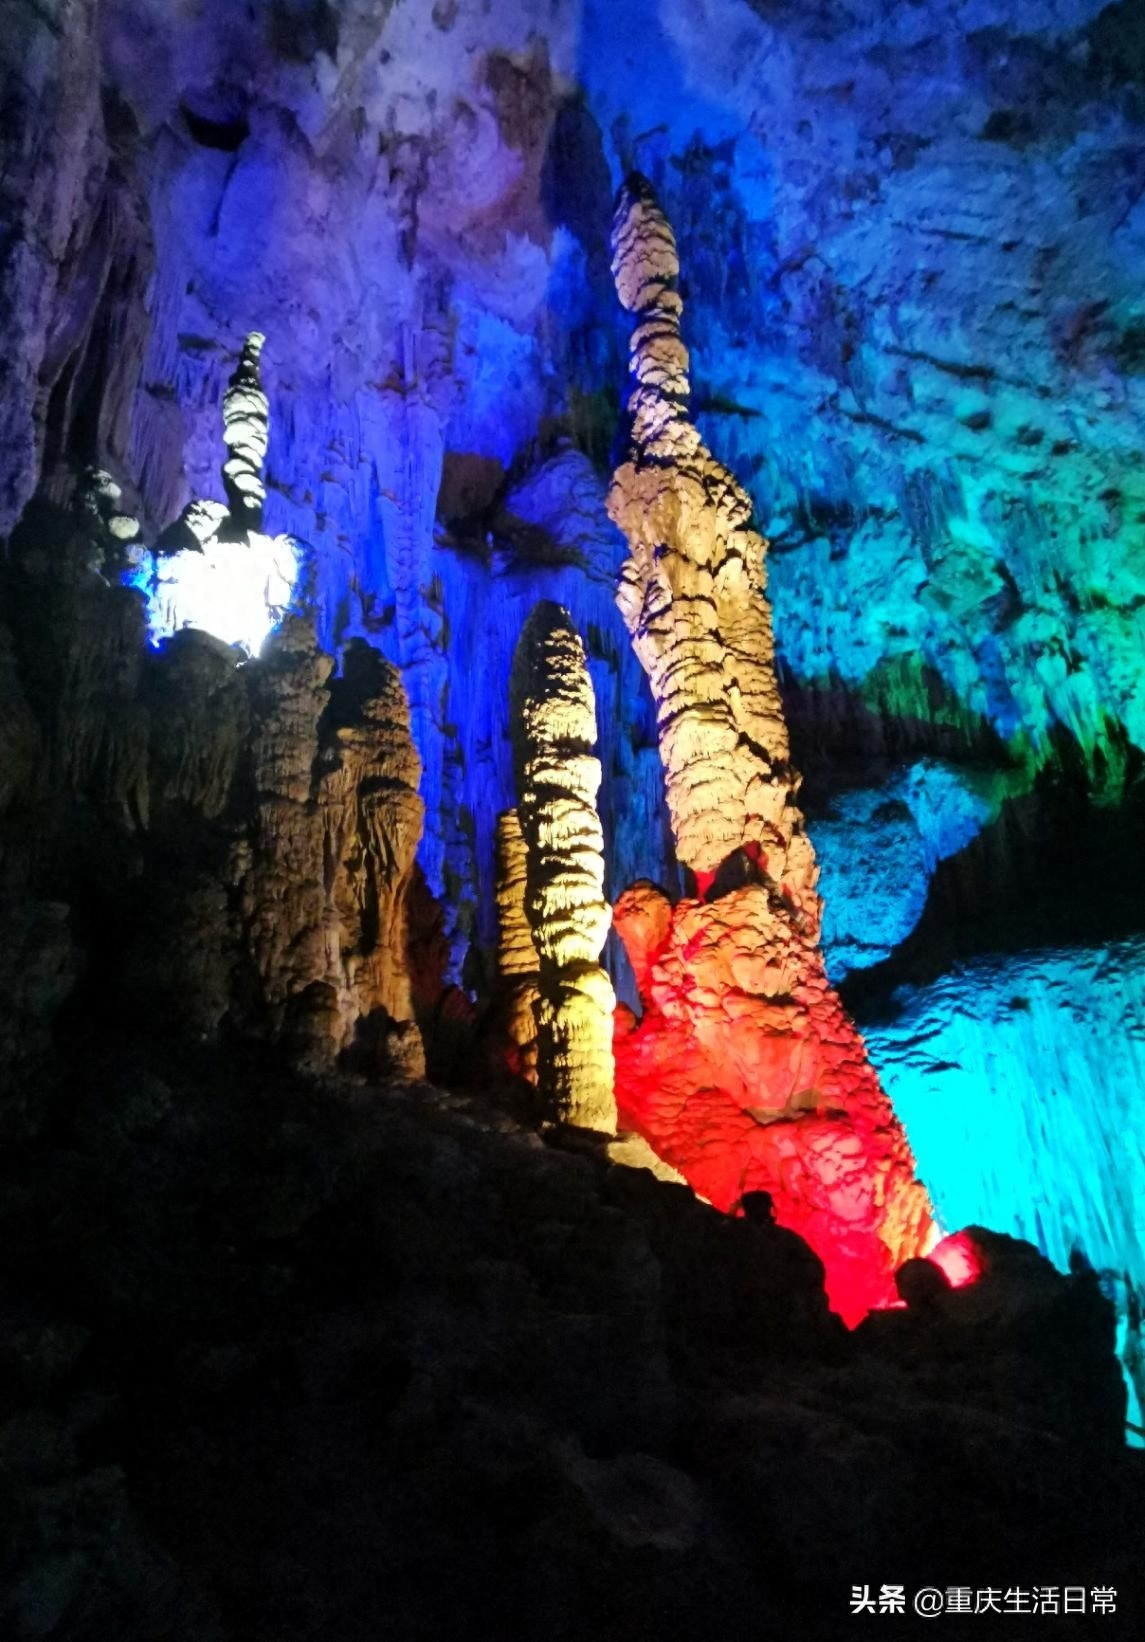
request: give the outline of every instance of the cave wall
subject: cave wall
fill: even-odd
[[[526,612],[540,596],[562,603],[585,638],[599,713],[609,894],[643,876],[674,883],[651,699],[612,599],[624,547],[602,507],[626,356],[606,263],[610,194],[632,164],[652,178],[680,240],[698,426],[752,496],[765,535],[785,702],[823,880],[829,969],[871,1021],[938,1009],[977,1101],[985,1097],[990,1012],[958,1014],[979,958],[1006,975],[1008,925],[1036,949],[1077,936],[1095,965],[1144,907],[1128,841],[1139,820],[1145,697],[1138,685],[1145,620],[1144,40],[1134,6],[1083,0],[773,3],[761,0],[554,0],[542,19],[528,0],[261,0],[240,7],[147,0],[10,0],[0,55],[4,96],[0,317],[12,342],[0,356],[0,529],[12,529],[29,503],[62,504],[80,467],[108,468],[152,536],[193,496],[220,498],[217,407],[245,335],[261,329],[271,421],[265,528],[299,538],[323,643],[367,638],[401,669],[423,772],[422,872],[445,907],[446,973],[472,990],[486,985],[494,936],[494,820],[514,802],[507,716],[510,657]],[[1061,1193],[1116,1225],[1108,1157],[1096,1142],[1059,1161]],[[1055,1045],[1076,1041],[1052,963],[1016,984]],[[1114,1039],[1134,1029],[1125,991],[1110,988],[1097,1014]],[[945,1111],[944,1072],[921,1068],[909,1105]],[[956,1200],[967,1217],[998,1220],[996,1190]],[[871,1045],[897,1096],[895,1049],[880,1025]],[[1032,1179],[1013,1177],[1024,1227],[1036,1222]],[[938,1146],[922,1166],[940,1203],[947,1165]],[[1130,1266],[1135,1245],[1116,1234],[1100,1259]],[[1028,1100],[1047,1098],[1029,1059]],[[1067,1102],[1080,1061],[1065,1049]]]

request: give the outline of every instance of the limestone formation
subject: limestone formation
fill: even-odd
[[[613,271],[621,302],[636,319],[631,345],[631,451],[615,474],[608,498],[609,513],[627,537],[631,554],[622,568],[618,604],[655,694],[667,797],[680,859],[700,875],[712,873],[739,848],[765,860],[767,873],[810,918],[817,912],[813,859],[802,841],[802,819],[794,803],[796,782],[789,765],[787,732],[776,679],[770,610],[764,595],[764,540],[750,528],[751,503],[734,479],[707,450],[688,416],[688,356],[680,332],[681,299],[675,288],[679,267],[673,232],[643,178],[631,178],[621,191],[613,223]]]
[[[409,735],[408,709],[396,670],[361,640],[348,645],[340,677],[328,683],[332,665],[302,618],[290,618],[273,638],[262,661],[249,669],[254,696],[251,762],[258,811],[238,847],[242,942],[256,968],[265,1034],[285,1042],[296,1060],[317,1068],[345,1054],[366,1070],[418,1074],[425,1069],[412,1012],[406,956],[405,900],[421,829],[422,805],[417,789],[420,766]]]
[[[329,708],[320,726],[317,797],[322,830],[327,906],[334,912],[346,1042],[380,1033],[381,1061],[420,1075],[424,1070],[419,1033],[414,1025],[407,960],[406,900],[421,832],[424,806],[418,792],[421,765],[410,735],[409,709],[399,672],[368,644],[354,639],[343,653],[341,676],[333,682]]]
[[[652,885],[635,886],[617,902],[616,917],[645,1007],[642,1022],[618,1033],[616,1049],[621,1114],[712,1203],[731,1211],[748,1189],[770,1191],[781,1223],[803,1234],[824,1260],[832,1303],[850,1320],[893,1298],[893,1267],[926,1248],[933,1231],[926,1194],[916,1180],[909,1147],[857,1034],[827,980],[820,946],[816,864],[798,805],[776,672],[770,610],[764,595],[764,540],[750,528],[751,502],[706,447],[688,417],[688,358],[680,333],[679,265],[672,231],[646,181],[634,176],[621,189],[613,222],[613,271],[620,300],[635,319],[631,348],[631,448],[613,480],[607,505],[631,549],[621,573],[618,603],[656,697],[660,748],[678,856],[692,870],[700,897],[672,906]]]
[[[496,894],[498,917],[497,969],[500,995],[497,1001],[499,1032],[511,1070],[535,1082],[536,1070],[536,1006],[538,999],[539,959],[526,908],[528,849],[515,808],[498,817],[496,833]]]
[[[255,655],[294,597],[299,567],[298,546],[290,536],[271,537],[262,532],[265,489],[262,472],[268,441],[268,400],[260,385],[259,364],[264,338],[258,331],[249,335],[222,401],[223,438],[228,452],[221,471],[227,501],[193,498],[174,525],[161,535],[153,561],[132,578],[148,595],[150,633],[156,642],[185,627],[202,629]]]
[[[564,608],[544,600],[534,608],[518,641],[511,681],[511,710],[519,824],[527,849],[525,908],[539,960],[538,997],[536,1005],[538,1085],[549,1116],[580,1126],[614,1132],[616,1119],[612,1046],[613,989],[598,960],[612,919],[604,893],[603,839],[595,802],[602,771],[593,751],[596,741],[595,699],[581,641]]]
[[[252,332],[247,338],[223,399],[224,440],[229,453],[222,469],[232,524],[242,529],[261,531],[265,488],[262,472],[268,446],[269,426],[269,403],[261,383],[260,358],[265,339],[261,332]]]

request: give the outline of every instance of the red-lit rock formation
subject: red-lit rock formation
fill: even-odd
[[[617,1032],[619,1112],[706,1197],[728,1210],[751,1188],[771,1191],[780,1222],[802,1233],[824,1260],[832,1303],[849,1321],[893,1297],[893,1267],[925,1248],[933,1228],[903,1131],[827,978],[818,939],[817,869],[800,813],[775,669],[770,611],[764,595],[764,540],[749,528],[751,502],[704,445],[687,415],[688,361],[680,333],[679,267],[672,231],[644,179],[633,178],[621,190],[613,223],[613,270],[621,302],[636,318],[632,341],[631,448],[609,491],[609,511],[630,542],[617,599],[657,698],[660,748],[678,854],[710,901],[686,900],[674,908],[651,886],[638,886],[619,900],[614,918],[633,965],[645,1012],[639,1026]]]

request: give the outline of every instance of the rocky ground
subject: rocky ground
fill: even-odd
[[[850,1632],[850,1585],[1111,1585],[1121,1593],[1117,1615],[1037,1621],[1050,1635],[1134,1635],[1142,1457],[1117,1447],[1119,1380],[1110,1355],[1110,1320],[1087,1280],[1037,1272],[949,1295],[945,1311],[887,1313],[849,1335],[826,1308],[816,1261],[792,1235],[722,1216],[642,1171],[612,1165],[592,1144],[541,1138],[487,1102],[420,1085],[304,1084],[249,1050],[193,1053],[158,1042],[107,1045],[76,1028],[50,1129],[0,1163],[0,1633],[55,1642],[366,1642],[384,1638],[838,1636]],[[1000,1617],[944,1618],[945,1634],[984,1636]]]

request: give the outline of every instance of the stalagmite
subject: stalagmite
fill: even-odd
[[[594,695],[581,641],[565,609],[546,600],[535,607],[525,625],[515,653],[511,682],[513,740],[520,829],[527,847],[526,909],[539,959],[538,999],[536,1004],[538,1085],[549,1116],[580,1126],[614,1133],[616,1124],[612,1045],[613,989],[598,960],[612,917],[604,895],[603,837],[595,803],[602,771],[593,751],[597,738]]]
[[[420,764],[409,734],[409,712],[398,673],[379,653],[358,639],[346,647],[341,675],[330,682],[331,661],[317,646],[312,631],[301,618],[289,618],[250,677],[253,696],[252,776],[258,799],[256,819],[238,856],[241,869],[241,939],[258,974],[267,1035],[284,1040],[300,1063],[328,1067],[343,1053],[366,1070],[417,1076],[425,1070],[421,1039],[414,1023],[406,955],[406,893],[420,836],[423,808],[417,789]]]
[[[904,1134],[867,1058],[863,1044],[827,980],[820,946],[816,864],[800,811],[776,673],[770,608],[764,595],[765,540],[750,528],[751,501],[703,443],[688,416],[688,357],[681,333],[675,239],[647,181],[633,176],[620,191],[613,222],[613,271],[621,303],[633,316],[630,451],[614,476],[607,507],[630,545],[616,598],[657,700],[660,749],[678,857],[693,872],[698,896],[674,907],[651,885],[635,886],[616,903],[616,924],[633,964],[645,1008],[641,1023],[617,1035],[619,1112],[712,1203],[731,1210],[751,1188],[771,1191],[780,1222],[802,1233],[824,1260],[833,1305],[850,1320],[894,1298],[893,1267],[928,1247],[934,1227]]]
[[[197,628],[255,655],[291,603],[300,568],[297,544],[290,536],[269,537],[262,531],[265,488],[262,472],[268,441],[268,400],[261,387],[259,364],[264,338],[256,331],[248,336],[222,402],[223,438],[229,453],[221,469],[227,504],[211,499],[193,498],[176,523],[160,538],[159,547],[130,578],[148,597],[148,625],[154,643],[186,627]]]
[[[792,840],[801,834],[801,818],[792,800],[796,783],[788,763],[788,738],[776,679],[770,610],[763,593],[765,542],[749,526],[752,504],[731,475],[712,457],[688,417],[688,355],[680,334],[681,300],[675,288],[679,267],[673,234],[644,179],[635,178],[622,189],[613,224],[613,269],[621,302],[637,319],[632,339],[631,454],[613,477],[608,510],[629,541],[630,556],[622,568],[618,604],[655,694],[668,803],[680,858],[698,874],[714,872],[739,847],[767,855],[769,876],[784,884],[810,915],[816,911],[811,853]]]
[[[231,519],[233,526],[258,532],[262,529],[265,488],[262,471],[268,446],[269,426],[269,403],[261,384],[260,358],[265,338],[260,332],[252,332],[247,338],[223,399],[224,440],[229,453],[222,469]]]
[[[498,817],[496,833],[496,896],[498,915],[498,944],[497,951],[499,1036],[504,1044],[510,1069],[534,1082],[536,1073],[536,1005],[538,998],[539,959],[526,907],[528,850],[516,810],[509,810]]]

